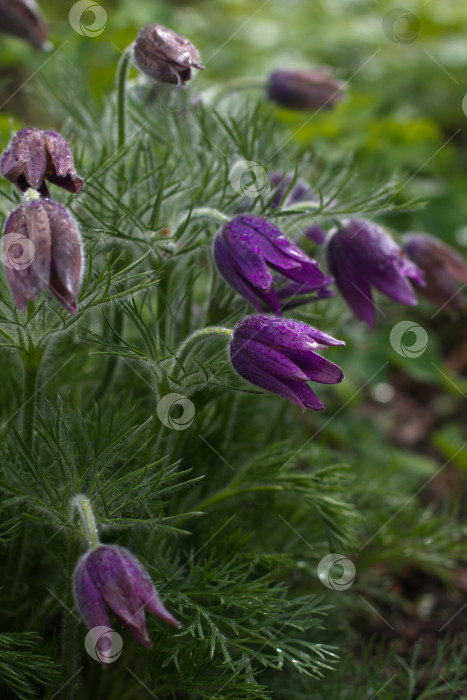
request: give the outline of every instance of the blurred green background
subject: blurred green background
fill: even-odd
[[[55,117],[34,93],[41,79],[53,84],[54,76],[71,64],[84,75],[87,87],[100,103],[112,88],[116,66],[122,49],[132,41],[142,25],[154,22],[164,24],[189,37],[199,47],[207,69],[195,79],[192,90],[201,90],[214,83],[245,76],[263,76],[278,66],[304,68],[319,65],[332,66],[335,75],[348,83],[348,99],[332,111],[323,111],[315,115],[278,110],[278,119],[295,129],[296,137],[306,146],[319,147],[321,153],[354,154],[362,179],[384,179],[398,169],[405,184],[397,197],[402,202],[415,196],[426,203],[425,207],[389,222],[398,230],[423,229],[467,247],[467,191],[466,162],[467,82],[465,78],[467,66],[467,4],[462,0],[422,0],[400,3],[383,0],[306,0],[226,0],[208,1],[114,0],[100,3],[108,18],[103,31],[91,37],[79,35],[70,25],[69,12],[74,3],[50,0],[41,4],[50,28],[53,47],[49,53],[37,53],[22,41],[0,34],[0,133],[6,141],[14,118],[14,126],[29,124],[49,127]],[[95,17],[91,11],[82,14],[83,26],[91,25]]]

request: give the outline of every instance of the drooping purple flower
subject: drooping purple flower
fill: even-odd
[[[337,102],[341,100],[343,87],[342,83],[333,78],[319,68],[312,70],[276,70],[270,74],[267,89],[267,94],[270,100],[282,107],[300,110],[319,109],[331,109]]]
[[[265,307],[274,313],[281,314],[280,281],[293,283],[302,290],[302,295],[324,290],[333,280],[321,271],[316,261],[309,257],[287,239],[275,224],[263,217],[251,214],[241,214],[224,225],[217,234],[214,243],[214,252],[217,265],[222,275],[230,285],[260,311]]]
[[[15,183],[22,192],[32,188],[40,192],[44,197],[49,198],[49,193],[45,180],[57,185],[74,194],[79,193],[83,186],[83,180],[76,173],[70,148],[66,140],[56,132],[29,127],[18,131],[11,140],[1,159],[1,169],[3,176]]]
[[[0,0],[0,31],[19,37],[28,41],[37,49],[42,49],[47,48],[48,27],[41,15],[38,7],[34,0]]]
[[[148,574],[142,565],[132,553],[118,545],[99,545],[82,556],[77,563],[73,576],[73,588],[76,605],[85,623],[90,629],[101,626],[111,628],[107,608],[111,611],[141,645],[149,649],[152,645],[146,626],[145,611],[177,628],[181,625],[164,607]]]
[[[82,270],[82,252],[80,235],[76,223],[71,215],[63,206],[46,199],[35,199],[21,205],[10,214],[6,222],[3,239],[3,258],[7,279],[17,306],[20,311],[26,311],[27,300],[34,300],[40,292],[48,288],[71,313],[76,313],[77,307],[76,300],[80,285]]]
[[[141,29],[135,42],[133,52],[135,63],[142,72],[159,82],[183,86],[192,76],[192,67],[203,71],[200,54],[194,45],[185,37],[161,25],[152,24],[146,26]]]
[[[326,257],[329,270],[334,277],[338,288],[358,319],[366,322],[371,328],[374,324],[375,310],[371,288],[374,287],[396,302],[412,306],[417,304],[415,293],[408,279],[412,279],[420,285],[424,284],[422,271],[406,257],[404,252],[387,233],[378,226],[367,220],[351,220],[342,228],[331,235],[326,242]]]
[[[279,318],[262,315],[254,315],[242,319],[235,328],[230,346],[230,356],[232,364],[237,373],[250,383],[277,394],[306,409],[323,410],[324,406],[307,382],[311,381],[327,384],[341,383],[344,375],[338,366],[321,356],[317,351],[325,349],[329,346],[345,345],[344,341],[338,340],[300,321]]]
[[[407,255],[424,273],[426,285],[421,291],[423,295],[446,311],[451,312],[459,311],[467,306],[467,298],[460,293],[459,282],[467,285],[467,262],[451,247],[436,237],[431,235],[420,233],[410,233],[403,236],[403,246]]]

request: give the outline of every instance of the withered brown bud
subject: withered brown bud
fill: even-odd
[[[33,0],[0,0],[0,31],[19,37],[28,41],[37,49],[44,49],[48,47],[47,37],[48,35],[48,27],[41,15],[39,9]]]
[[[467,298],[459,292],[467,282],[467,262],[452,248],[436,237],[428,234],[418,233],[410,233],[403,236],[403,246],[407,255],[417,266],[423,270],[426,283],[425,287],[420,290],[422,294],[446,312],[451,313],[467,308]]]
[[[10,214],[6,222],[3,240],[3,261],[6,271],[6,276],[19,311],[26,311],[27,300],[34,300],[40,292],[48,288],[71,313],[76,313],[77,309],[76,299],[81,281],[82,263],[81,239],[72,215],[62,206],[52,201],[44,199],[33,199],[22,204]]]
[[[133,51],[135,63],[143,73],[160,82],[175,84],[181,86],[192,77],[192,68],[204,69],[199,52],[193,44],[185,37],[161,25],[153,24],[145,26],[141,29],[135,42]]]
[[[44,197],[50,197],[45,180],[57,185],[74,194],[79,193],[83,186],[83,180],[77,174],[74,168],[71,150],[66,140],[58,133],[29,127],[18,131],[12,138],[1,159],[1,170],[3,175],[18,186],[23,193],[30,188],[37,189]]]
[[[319,109],[329,109],[342,99],[342,92],[343,84],[330,76],[322,70],[315,69],[307,71],[279,70],[274,71],[269,77],[267,92],[269,99],[280,106],[292,109],[302,110]]]

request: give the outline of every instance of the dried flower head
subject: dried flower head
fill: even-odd
[[[174,84],[182,86],[192,77],[192,67],[203,71],[200,54],[194,45],[185,37],[161,25],[153,24],[145,26],[141,29],[135,42],[133,51],[135,63],[143,73],[160,82]]]
[[[17,185],[23,193],[29,188],[37,189],[44,197],[50,197],[45,180],[57,185],[72,193],[79,193],[83,186],[83,180],[77,174],[74,168],[72,155],[68,142],[59,134],[52,131],[44,131],[31,127],[20,130],[14,135],[2,156],[0,164],[2,173],[5,177]]]
[[[77,307],[76,300],[81,280],[82,266],[82,253],[80,236],[74,219],[64,207],[52,201],[43,199],[34,199],[22,204],[10,214],[6,222],[3,240],[3,259],[9,284],[17,306],[20,311],[26,311],[27,300],[34,300],[40,292],[48,288],[71,313],[76,313]]]

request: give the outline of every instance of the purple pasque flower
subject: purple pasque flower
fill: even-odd
[[[23,203],[9,215],[5,225],[3,240],[3,260],[7,277],[16,305],[20,311],[26,311],[27,300],[34,300],[40,292],[48,288],[71,314],[77,312],[77,297],[82,277],[82,254],[81,239],[76,223],[67,209],[53,201],[38,198],[38,194],[31,190],[36,199]]]
[[[242,319],[234,329],[230,349],[231,362],[238,374],[250,383],[277,394],[306,409],[321,410],[325,407],[308,384],[309,381],[327,384],[340,383],[344,376],[340,368],[335,364],[318,354],[317,350],[324,350],[329,346],[345,345],[344,341],[338,340],[300,321],[261,315],[254,315]]]
[[[424,273],[426,285],[421,291],[424,296],[448,312],[458,312],[467,306],[467,298],[460,293],[460,287],[458,283],[467,284],[467,262],[451,247],[436,237],[428,234],[418,233],[408,233],[402,237],[404,251],[407,255]]]
[[[263,217],[252,214],[243,214],[237,216],[222,227],[216,236],[214,243],[214,255],[219,270],[228,283],[257,309],[262,312],[264,306],[274,313],[281,314],[281,303],[277,285],[278,281],[292,282],[298,285],[308,293],[323,289],[333,281],[331,277],[324,275],[316,261],[305,254],[286,237],[275,224]]]
[[[82,556],[77,563],[73,576],[73,591],[76,604],[86,625],[91,629],[97,627],[111,627],[107,607],[141,645],[150,649],[152,645],[146,626],[145,611],[177,628],[181,625],[164,607],[148,574],[142,565],[131,552],[117,545],[99,545]]]
[[[355,219],[347,222],[344,227],[331,234],[326,243],[326,257],[329,270],[334,277],[338,288],[358,319],[366,322],[371,328],[374,324],[375,310],[371,288],[374,287],[396,302],[412,306],[417,304],[414,291],[408,280],[412,279],[420,285],[424,284],[422,271],[406,257],[404,252],[387,233],[378,226],[368,221]]]
[[[2,175],[17,185],[22,192],[32,188],[40,192],[44,197],[49,198],[49,193],[45,180],[57,185],[72,193],[76,194],[80,192],[83,186],[83,179],[78,176],[74,167],[70,148],[66,140],[58,133],[51,131],[43,131],[37,128],[29,127],[18,131],[13,137],[3,154],[0,163]]]

